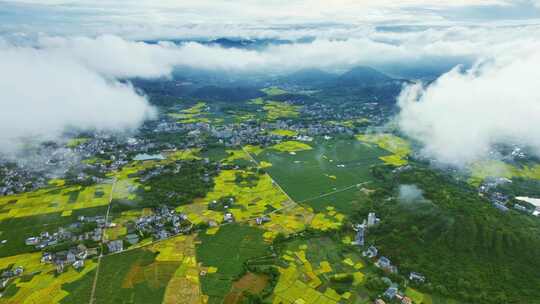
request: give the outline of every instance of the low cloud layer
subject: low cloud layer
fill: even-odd
[[[540,92],[540,43],[530,42],[517,49],[501,54],[489,60],[480,62],[469,70],[463,71],[458,67],[439,78],[437,81],[427,87],[417,84],[404,89],[398,101],[400,106],[399,125],[404,132],[424,145],[423,152],[426,156],[435,158],[443,163],[461,166],[489,156],[490,151],[496,144],[519,144],[527,146],[540,156]]]
[[[67,128],[100,129],[114,130],[135,128],[153,113],[144,96],[140,96],[130,85],[121,83],[118,79],[137,77],[146,78],[168,77],[175,68],[188,67],[213,71],[274,73],[285,73],[304,68],[319,68],[331,70],[344,70],[358,65],[391,66],[405,62],[416,68],[440,62],[465,62],[485,58],[484,63],[465,73],[455,69],[427,88],[418,86],[407,88],[399,101],[402,108],[401,125],[406,132],[426,145],[425,153],[447,162],[467,161],[482,156],[491,145],[506,138],[536,143],[538,139],[522,130],[531,127],[538,121],[537,112],[525,110],[538,94],[532,88],[538,85],[538,57],[540,25],[523,25],[517,26],[469,27],[465,26],[375,29],[369,26],[334,32],[336,38],[351,37],[342,39],[320,37],[309,42],[274,45],[254,50],[221,47],[194,42],[181,43],[163,42],[151,44],[108,35],[94,37],[28,36],[11,36],[0,42],[0,104],[3,110],[0,114],[0,151],[13,150],[18,140],[25,137],[56,138]],[[499,121],[503,117],[504,123],[492,122]]]
[[[31,42],[32,46],[45,50],[51,54],[81,63],[85,67],[107,77],[157,77],[169,75],[175,67],[180,66],[217,71],[244,72],[288,72],[304,68],[345,69],[358,65],[381,66],[390,66],[403,63],[420,68],[449,60],[453,62],[464,62],[478,58],[498,56],[514,49],[531,44],[531,37],[540,37],[540,25],[515,27],[470,27],[458,26],[438,28],[407,29],[390,31],[359,27],[356,33],[345,39],[318,38],[310,42],[273,45],[260,49],[253,50],[221,47],[193,42],[178,44],[163,41],[155,44],[133,41],[111,35],[99,36],[95,38],[83,37],[61,37],[41,36]]]
[[[8,153],[17,151],[26,140],[54,140],[60,138],[63,132],[69,128],[123,131],[138,127],[141,122],[154,114],[145,97],[138,94],[130,85],[121,83],[112,78],[104,76],[74,58],[68,58],[45,49],[38,49],[26,47],[16,47],[4,43],[0,45],[0,109],[0,152]]]

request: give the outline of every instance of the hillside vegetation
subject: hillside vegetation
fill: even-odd
[[[373,172],[380,182],[381,188],[372,195],[359,216],[364,217],[367,212],[373,209],[382,220],[377,228],[370,230],[369,242],[373,242],[380,248],[381,252],[398,265],[401,273],[416,271],[424,273],[427,277],[429,283],[419,287],[423,291],[462,300],[472,303],[540,303],[538,296],[540,260],[540,222],[534,218],[499,211],[478,195],[473,189],[427,169],[413,169],[395,174],[386,166],[373,167]],[[424,191],[416,200],[401,201],[396,197],[399,185],[413,184]]]

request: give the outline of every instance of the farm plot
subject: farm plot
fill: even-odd
[[[295,201],[304,203],[312,207],[317,211],[324,211],[327,206],[332,206],[342,212],[350,211],[358,200],[360,188],[355,186],[371,181],[370,166],[381,163],[380,156],[385,155],[385,151],[375,147],[370,147],[354,140],[330,140],[311,144],[313,149],[295,152],[294,154],[280,152],[268,149],[257,155],[252,155],[260,162],[272,164],[265,169],[276,181]],[[340,196],[328,195],[334,192]]]

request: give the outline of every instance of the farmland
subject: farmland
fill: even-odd
[[[323,210],[329,205],[339,210],[349,210],[355,202],[355,198],[361,197],[359,193],[360,189],[356,185],[369,182],[371,177],[369,170],[370,166],[381,162],[378,158],[386,152],[376,147],[368,147],[352,140],[332,140],[319,143],[313,148],[298,150],[293,154],[276,152],[268,150],[255,156],[258,160],[273,164],[267,170],[291,197],[297,201],[301,201],[318,211]],[[334,195],[320,197],[337,190],[345,190]]]
[[[211,267],[214,271],[208,272],[201,279],[201,286],[204,293],[209,296],[209,303],[220,303],[230,291],[234,281],[239,278],[244,272],[243,264],[251,259],[263,257],[270,254],[269,245],[263,241],[263,231],[259,229],[245,226],[235,225],[226,225],[219,229],[217,233],[210,235],[206,234],[202,234],[199,238],[201,242],[197,247],[197,257],[204,267]],[[221,252],[217,256],[216,252]]]
[[[501,300],[507,295],[520,299],[531,299],[533,285],[506,271],[517,268],[529,278],[533,274],[519,265],[525,258],[535,264],[534,250],[523,246],[519,253],[509,253],[508,246],[519,247],[522,240],[535,241],[529,232],[539,229],[527,215],[511,211],[512,217],[503,217],[473,190],[493,177],[503,177],[526,185],[537,179],[538,167],[534,162],[510,163],[495,161],[474,163],[463,179],[448,181],[449,175],[439,176],[413,153],[413,145],[409,139],[392,130],[375,133],[365,127],[377,118],[359,113],[348,115],[349,108],[323,123],[308,114],[330,109],[276,87],[268,87],[243,102],[203,101],[192,99],[161,109],[162,121],[143,135],[118,145],[119,154],[112,156],[112,149],[83,157],[82,165],[99,172],[99,178],[81,179],[73,173],[69,178],[51,177],[41,188],[0,196],[0,269],[9,276],[0,303],[291,303],[371,303],[396,285],[399,295],[416,303],[454,304],[468,302],[491,304],[489,298],[470,283],[489,289]],[[500,269],[518,283],[493,281],[486,260],[500,261]],[[81,151],[96,143],[94,137],[82,135],[69,140],[68,148]],[[427,283],[413,281],[407,275],[415,270],[428,277]],[[403,198],[402,188],[418,191],[415,198]],[[392,268],[378,265],[382,256],[392,261]],[[515,286],[503,294],[489,286]],[[448,280],[440,269],[463,280]],[[67,258],[80,250],[85,257]],[[456,216],[456,210],[467,210],[466,215]],[[484,251],[497,255],[488,258]],[[473,249],[470,244],[483,245]]]

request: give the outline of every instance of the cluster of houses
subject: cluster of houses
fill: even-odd
[[[387,273],[398,273],[398,269],[396,265],[392,264],[391,260],[387,257],[383,256],[378,257],[379,253],[378,249],[373,245],[370,245],[362,251],[362,256],[372,260],[376,259],[375,266]],[[376,225],[380,222],[380,218],[378,218],[374,212],[369,212],[367,218],[360,224],[353,225],[353,229],[356,233],[355,239],[351,244],[361,247],[365,247],[365,234],[368,228],[370,228]],[[403,304],[411,304],[412,300],[399,291],[399,285],[393,282],[389,279],[385,277],[383,280],[389,286],[383,294],[382,297],[389,301],[395,302],[396,300]],[[415,272],[411,272],[409,275],[409,280],[418,283],[424,283],[426,279],[422,274]],[[380,304],[385,304],[384,299],[378,299],[373,303]]]
[[[140,235],[150,235],[157,240],[165,239],[178,234],[188,233],[192,230],[193,226],[185,214],[176,212],[174,209],[170,209],[166,206],[160,206],[162,207],[156,208],[154,214],[147,216],[140,217],[135,220],[135,228]],[[136,244],[139,240],[136,233],[126,235],[126,240],[131,244]],[[118,250],[111,250],[114,252]]]
[[[496,190],[501,185],[513,182],[510,179],[501,177],[496,178],[488,178],[479,186],[478,190],[480,195],[487,198],[495,208],[503,212],[509,211],[509,208],[507,207],[507,203],[510,197]]]
[[[240,123],[234,123],[222,125],[214,125],[204,122],[197,122],[186,124],[181,124],[180,129],[187,132],[190,139],[190,143],[199,146],[205,146],[203,133],[209,134],[221,144],[228,146],[234,146],[251,144],[265,146],[274,144],[279,142],[284,137],[279,135],[273,134],[269,131],[277,129],[284,129],[296,131],[302,133],[296,139],[302,141],[312,141],[315,136],[342,134],[354,135],[354,131],[349,127],[338,124],[332,124],[317,122],[331,120],[353,119],[359,115],[346,114],[334,116],[330,114],[331,108],[328,113],[318,108],[314,108],[306,111],[307,115],[317,114],[327,118],[310,122],[285,119],[272,122],[253,120],[247,120]]]
[[[28,237],[25,241],[26,245],[33,246],[37,249],[42,250],[41,263],[51,263],[55,265],[58,273],[64,272],[65,267],[72,265],[76,270],[84,267],[84,260],[98,254],[98,248],[88,248],[82,243],[85,241],[99,242],[102,237],[103,230],[106,226],[105,217],[101,216],[90,217],[80,216],[77,222],[71,224],[67,227],[60,227],[57,232],[51,233],[46,231],[41,233],[37,236]],[[66,250],[55,251],[57,247],[56,246],[68,242],[77,242],[79,244]],[[90,227],[96,227],[88,231],[81,231],[81,226],[91,223]]]
[[[411,299],[399,291],[399,285],[393,282],[388,278],[384,277],[383,280],[389,286],[385,292],[383,293],[383,297],[388,300],[393,302],[397,301],[402,304],[411,304],[413,303],[412,299]],[[425,283],[425,278],[422,274],[415,272],[411,272],[408,277],[411,282],[421,283]],[[380,304],[385,304],[385,301],[382,299],[378,299],[373,303]]]
[[[89,256],[97,255],[97,249],[87,249],[82,243],[88,240],[98,242],[102,240],[103,233],[104,229],[114,227],[115,223],[106,223],[105,216],[97,216],[91,217],[79,216],[77,222],[71,224],[67,227],[60,227],[57,232],[51,233],[47,232],[43,232],[38,235],[27,238],[25,242],[27,246],[33,246],[37,249],[43,250],[42,262],[47,263],[54,263],[57,267],[58,271],[62,272],[65,266],[70,265],[77,269],[84,266],[84,260]],[[109,253],[119,252],[124,250],[124,241],[131,245],[138,243],[140,236],[151,236],[157,240],[165,239],[178,234],[191,232],[192,224],[188,220],[186,215],[179,213],[165,206],[156,208],[154,214],[136,219],[134,225],[136,231],[127,235],[124,240],[113,240],[105,243]],[[56,245],[62,244],[69,241],[79,243],[79,245],[64,251],[54,252]],[[81,226],[88,223],[92,224],[93,229],[89,231],[80,231]]]
[[[98,248],[87,248],[83,243],[66,250],[55,252],[42,252],[41,263],[51,263],[55,265],[58,273],[62,273],[66,267],[71,266],[75,269],[81,269],[84,265],[86,259],[98,255]]]
[[[31,191],[37,189],[46,185],[46,178],[42,175],[35,172],[23,166],[11,166],[8,161],[4,161],[0,160],[0,196],[10,195],[23,192]]]
[[[389,113],[385,113],[386,109],[384,109],[376,102],[364,102],[362,101],[352,105],[344,110],[327,103],[318,103],[320,102],[305,105],[302,110],[302,114],[312,117],[320,121],[348,121],[357,119],[359,116],[367,119],[374,124],[378,124],[383,122]]]
[[[55,246],[63,242],[71,241],[76,242],[91,240],[97,242],[101,240],[103,229],[106,227],[105,216],[95,216],[91,217],[79,216],[78,221],[71,224],[67,227],[60,227],[57,232],[51,233],[47,231],[42,232],[38,235],[29,237],[25,240],[25,244],[29,246],[33,246],[37,249],[44,249],[51,246]],[[94,224],[95,222],[95,228],[94,228],[89,231],[81,231],[81,227],[86,224]]]
[[[382,269],[386,272],[393,273],[398,273],[398,269],[397,266],[393,265],[390,259],[384,256],[381,256],[377,261],[375,264],[377,267]]]
[[[511,201],[511,197],[497,190],[498,186],[509,183],[513,183],[510,179],[502,177],[498,177],[496,178],[488,178],[479,186],[478,190],[480,195],[487,198],[491,203],[494,207],[503,212],[508,212],[512,208],[517,211],[527,214],[537,215],[536,216],[540,215],[540,212],[535,212],[534,208],[529,208],[519,203],[515,203],[512,205]],[[521,200],[520,197],[516,197],[517,202]]]
[[[25,269],[21,266],[17,266],[15,267],[11,266],[6,269],[3,270],[1,274],[0,281],[0,290],[4,290],[13,279],[22,275]],[[2,293],[0,293],[0,297],[2,297]]]
[[[289,120],[285,119],[272,122],[253,120],[221,125],[213,125],[203,122],[185,124],[176,122],[173,118],[166,116],[161,117],[158,121],[145,123],[141,128],[141,132],[152,134],[179,132],[186,132],[190,137],[189,141],[181,144],[169,142],[157,142],[153,136],[134,138],[115,137],[105,132],[96,132],[86,141],[76,146],[67,148],[63,145],[44,147],[48,151],[41,153],[45,159],[33,163],[43,164],[43,172],[51,172],[51,166],[65,168],[60,170],[66,173],[68,167],[76,171],[75,182],[99,182],[95,175],[84,173],[89,171],[103,175],[112,170],[119,169],[133,159],[133,155],[138,154],[139,158],[152,157],[151,151],[155,151],[157,147],[173,149],[192,147],[202,148],[208,144],[206,136],[199,136],[203,133],[210,135],[225,146],[233,146],[251,144],[267,146],[280,142],[283,138],[268,131],[279,129],[302,131],[296,139],[302,141],[311,141],[316,136],[343,134],[354,135],[354,130],[350,127],[341,125],[318,122],[331,120],[338,121],[353,120],[359,116],[366,117],[372,122],[377,121],[384,116],[376,111],[371,113],[376,107],[376,103],[363,103],[353,110],[337,111],[335,107],[325,104],[317,103],[303,106],[302,114],[312,117],[320,117],[320,120],[305,121]],[[7,161],[0,160],[0,196],[30,191],[46,186],[48,178],[38,173],[34,167],[31,171],[28,166],[10,166]],[[103,161],[79,163],[80,158],[90,159],[95,157],[108,160]]]
[[[374,226],[380,222],[380,218],[377,218],[375,213],[371,212],[368,215],[367,220],[365,219],[362,224],[357,224],[353,226],[353,228],[356,232],[355,241],[353,241],[353,245],[362,246],[366,245],[365,244],[365,234],[367,229]]]
[[[57,232],[53,233],[44,232],[37,236],[30,237],[26,239],[26,244],[42,250],[41,262],[54,264],[58,273],[62,273],[68,266],[72,266],[75,270],[84,267],[85,259],[98,255],[98,248],[88,248],[81,242],[77,245],[66,250],[56,251],[46,249],[49,247],[60,244],[65,241],[82,241],[86,240],[101,241],[104,229],[110,227],[114,227],[115,223],[106,223],[105,217],[101,216],[91,217],[80,216],[77,222],[72,224],[67,228],[60,227]],[[182,233],[188,233],[192,230],[192,225],[184,214],[179,213],[164,206],[155,209],[154,214],[136,219],[135,226],[137,233],[128,234],[124,240],[114,240],[105,243],[109,253],[114,253],[124,251],[124,242],[131,244],[135,244],[139,242],[139,235],[149,235],[158,240],[167,238]],[[78,234],[72,233],[73,230],[78,228],[85,223],[96,223],[96,228],[89,232],[85,232]],[[7,279],[5,283],[11,278],[20,274],[21,270],[16,269],[10,273],[6,272],[3,278]]]

